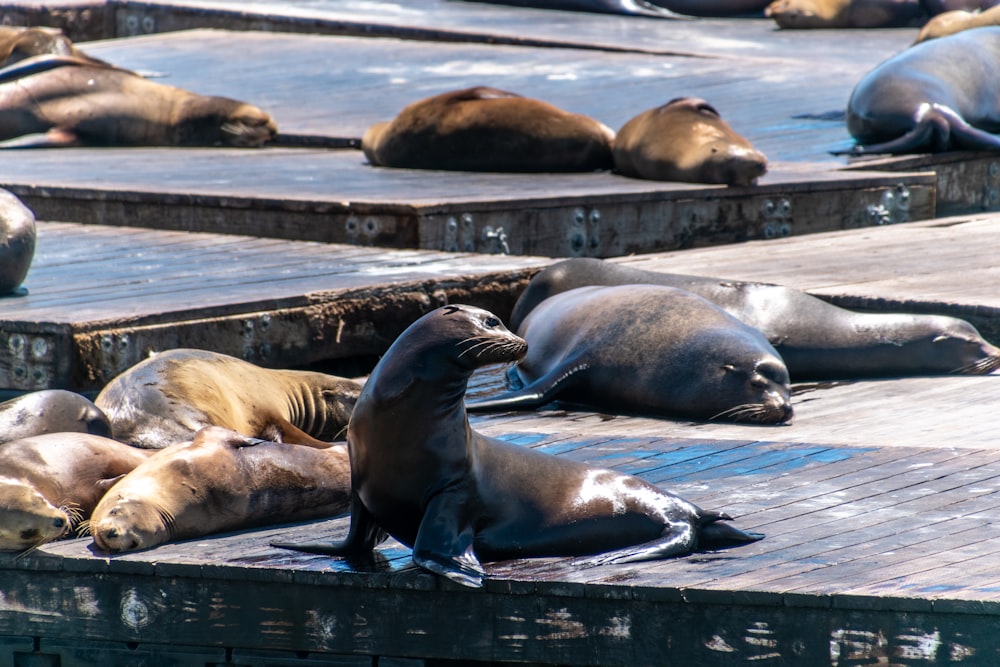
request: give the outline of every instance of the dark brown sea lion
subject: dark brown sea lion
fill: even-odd
[[[522,321],[517,331],[529,345],[527,356],[514,369],[512,384],[520,387],[502,395],[467,406],[470,411],[537,408],[557,400],[599,410],[688,419],[721,419],[744,422],[781,423],[792,417],[788,371],[778,354],[761,333],[701,297],[677,288],[653,285],[583,287],[555,294],[538,304]]]
[[[75,47],[70,40],[60,30],[46,27],[26,27],[0,26],[0,68],[33,56],[49,54],[75,57],[99,65],[108,65],[103,61],[90,57]]]
[[[841,308],[798,290],[773,284],[647,271],[591,258],[575,258],[556,263],[535,275],[513,309],[510,324],[515,330],[537,306],[553,295],[588,285],[658,284],[688,290],[718,305],[746,324],[762,331],[784,360],[793,381],[865,378],[954,373],[988,374],[1000,366],[1000,350],[986,341],[970,323],[953,317],[894,313],[859,313]]]
[[[753,185],[766,171],[768,161],[750,142],[733,130],[706,101],[696,98],[677,98],[664,105],[646,111],[631,119],[620,129],[615,138],[613,151],[615,171],[625,176],[664,181],[676,181],[743,186]]]
[[[310,371],[266,369],[234,357],[209,351],[181,348],[156,354],[112,379],[97,396],[95,403],[109,418],[115,438],[138,447],[158,449],[193,437],[196,432],[207,426],[221,426],[248,436],[327,448],[329,441],[341,438],[362,385],[352,380]]]
[[[112,487],[93,511],[89,526],[96,548],[109,553],[145,549],[168,542],[257,526],[328,517],[347,512],[350,501],[350,472],[347,448],[343,443],[321,449],[254,439],[220,427],[207,427],[196,434],[192,442],[176,444],[156,452]]]
[[[150,453],[110,439],[83,433],[53,433],[7,442],[0,446],[0,550],[24,551],[67,534],[87,519],[109,486],[144,461]]]
[[[348,538],[339,544],[275,545],[310,552],[344,556],[365,556],[389,534],[412,549],[415,564],[467,586],[481,586],[484,571],[479,561],[526,557],[583,555],[606,552],[602,562],[624,562],[664,558],[697,549],[752,541],[761,538],[719,522],[727,515],[707,511],[635,477],[574,462],[481,435],[470,428],[463,400],[471,373],[485,365],[515,361],[525,353],[525,342],[507,330],[495,315],[474,307],[454,305],[437,309],[419,319],[398,338],[376,366],[359,399],[348,432],[352,484],[351,523]]]
[[[220,146],[255,147],[272,139],[277,131],[274,121],[256,106],[228,98],[205,96],[148,80],[131,72],[112,67],[101,67],[73,58],[47,55],[32,57],[0,70],[0,141],[7,141],[7,147],[74,146]]]
[[[35,215],[17,197],[5,190],[0,189],[0,296],[20,296],[28,292],[20,286],[26,277],[34,256],[37,234]]]
[[[897,27],[918,25],[926,16],[919,0],[776,0],[766,7],[765,15],[774,19],[779,27],[789,29],[857,28],[874,28]]]
[[[566,172],[611,169],[611,143],[615,135],[611,129],[589,117],[564,111],[546,102],[487,87],[475,87],[441,94],[408,105],[392,121],[375,124],[368,129],[362,140],[362,148],[371,165],[390,167],[471,171],[521,172]]]
[[[989,26],[1000,26],[1000,5],[982,11],[972,12],[960,10],[948,11],[935,16],[923,26],[916,39],[915,44],[943,37],[974,28]]]
[[[880,64],[859,82],[852,93],[847,108],[847,128],[858,144],[848,154],[887,154],[938,152],[954,150],[1000,150],[1000,136],[994,133],[1000,131],[1000,78],[997,74],[1000,57],[1000,27],[982,27],[914,45]]]
[[[71,391],[55,389],[31,392],[0,403],[0,443],[50,433],[79,432],[111,438],[111,426],[106,416],[94,403],[84,396]]]

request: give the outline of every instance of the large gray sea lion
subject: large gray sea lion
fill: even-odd
[[[720,522],[728,516],[703,509],[637,478],[567,460],[482,435],[471,429],[463,403],[469,377],[480,366],[515,361],[525,353],[525,342],[507,330],[495,315],[474,307],[454,305],[433,310],[405,330],[377,364],[359,399],[348,432],[352,485],[351,524],[347,539],[337,544],[274,545],[337,556],[366,556],[388,535],[411,547],[416,565],[468,586],[480,586],[485,573],[479,561],[529,557],[602,554],[605,562],[624,562],[664,558],[703,548],[749,542],[761,538]]]
[[[841,308],[801,291],[779,285],[643,270],[591,258],[575,258],[556,263],[535,275],[513,309],[510,325],[516,330],[535,308],[553,295],[588,285],[658,284],[682,289],[701,295],[764,334],[784,360],[793,381],[864,378],[953,373],[989,373],[1000,366],[1000,349],[987,342],[970,323],[953,317],[894,313],[859,313]]]
[[[1000,78],[997,74],[1000,57],[1000,27],[981,27],[915,45],[880,64],[859,82],[852,93],[847,108],[847,128],[858,144],[848,154],[889,154],[937,152],[956,150],[1000,150],[1000,96]]]
[[[342,437],[362,384],[353,380],[317,372],[263,368],[237,358],[211,351],[181,348],[158,353],[110,380],[94,401],[109,418],[115,438],[139,447],[159,449],[180,441],[190,440],[196,432],[207,426],[221,426],[249,436],[326,448],[331,441]]]
[[[404,168],[509,172],[558,172],[591,171],[611,168],[611,144],[615,134],[610,128],[589,117],[565,111],[545,102],[489,87],[476,87],[440,94],[408,105],[392,121],[375,124],[367,130],[362,140],[362,148],[371,165]]]
[[[132,72],[71,57],[45,55],[32,57],[0,70],[0,142],[7,142],[6,147],[104,146],[215,146],[256,147],[272,139],[278,130],[269,115],[251,104],[223,97],[206,96],[150,81]]]
[[[528,342],[528,353],[513,371],[515,390],[467,406],[470,411],[537,408],[557,400],[599,410],[688,419],[712,419],[773,424],[787,421],[792,415],[788,370],[764,335],[700,296],[680,289],[656,285],[582,286],[555,294],[536,305],[521,322],[517,332]]]
[[[107,416],[91,401],[83,395],[68,390],[52,389],[27,393],[0,403],[0,443],[50,433],[77,432],[107,437],[111,437],[111,427]]]
[[[750,186],[767,171],[767,159],[749,141],[734,131],[706,101],[696,98],[677,98],[664,105],[644,112],[628,121],[616,134],[613,151],[615,171],[625,176],[655,180]]]
[[[18,198],[8,191],[0,189],[0,296],[24,295],[28,292],[20,286],[26,277],[34,257],[37,235],[35,216]]]
[[[0,444],[0,550],[23,551],[68,534],[88,518],[102,496],[113,483],[144,461],[150,453],[110,439],[86,433],[50,433]]]
[[[157,452],[139,465],[111,488],[93,511],[89,528],[97,549],[108,552],[121,552],[145,549],[168,542],[258,526],[333,516],[348,511],[350,499],[350,471],[346,445],[340,444],[324,449],[253,439],[221,427],[208,427],[198,432],[191,442],[179,443]]]

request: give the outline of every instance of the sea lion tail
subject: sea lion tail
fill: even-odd
[[[757,541],[762,539],[766,536],[761,533],[743,531],[727,522],[732,518],[723,513],[711,512],[704,512],[700,518],[700,524],[698,532],[698,548],[703,549],[714,549],[730,547]]]

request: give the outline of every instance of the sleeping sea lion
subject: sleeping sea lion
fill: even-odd
[[[974,12],[959,10],[950,11],[939,14],[926,23],[920,31],[914,43],[919,43],[943,37],[974,28],[989,26],[1000,26],[1000,4],[986,10]]]
[[[479,561],[529,557],[601,554],[600,562],[626,562],[666,558],[698,549],[752,542],[763,537],[726,525],[727,515],[704,510],[638,478],[572,461],[482,435],[471,429],[463,403],[469,377],[480,366],[515,361],[525,354],[525,342],[507,330],[493,313],[469,306],[449,305],[426,314],[403,332],[377,364],[358,401],[348,432],[352,490],[350,533],[338,544],[274,544],[279,547],[347,557],[367,556],[389,534],[412,549],[415,564],[466,586],[480,587],[485,573]]]
[[[251,438],[221,427],[206,427],[196,434],[192,442],[180,443],[156,452],[114,485],[104,496],[93,512],[89,526],[96,548],[106,552],[121,552],[145,549],[168,542],[258,526],[333,516],[348,511],[350,496],[350,470],[346,446],[340,443],[324,450]]]
[[[779,27],[789,29],[859,28],[879,28],[918,25],[926,16],[919,0],[775,0],[765,8],[765,15],[775,20]]]
[[[0,403],[0,443],[49,433],[80,432],[111,438],[110,422],[101,410],[85,396],[68,390],[53,389],[30,392]]]
[[[138,447],[157,449],[192,438],[196,432],[207,426],[222,426],[248,436],[328,448],[329,441],[341,439],[361,387],[360,382],[312,371],[266,369],[234,357],[210,351],[181,348],[159,353],[125,371],[110,381],[97,396],[95,403],[109,418],[115,438]]]
[[[75,57],[99,65],[108,65],[103,61],[89,56],[77,49],[70,40],[59,29],[44,27],[24,27],[4,26],[0,25],[0,67],[10,65],[27,58],[38,55],[49,54]]]
[[[589,117],[564,111],[548,103],[493,88],[480,86],[441,94],[408,105],[390,122],[377,123],[367,130],[362,140],[362,149],[372,166],[469,171],[522,172],[568,172],[610,169],[613,130]]]
[[[625,176],[656,180],[747,186],[755,184],[758,177],[766,173],[767,159],[751,143],[732,129],[712,106],[699,98],[677,98],[664,105],[646,111],[631,119],[620,129],[615,138],[613,151],[615,171]]]
[[[211,146],[256,147],[272,139],[277,131],[274,121],[256,106],[228,98],[205,96],[148,80],[132,72],[108,66],[99,66],[73,57],[44,55],[31,57],[0,70],[0,142],[7,142],[6,147],[107,146]]]
[[[602,411],[702,420],[718,419],[771,424],[787,421],[792,415],[787,367],[764,335],[698,295],[679,289],[656,285],[584,286],[552,295],[532,308],[517,329],[528,344],[527,356],[513,369],[514,391],[466,406],[476,412],[540,407],[558,400]]]

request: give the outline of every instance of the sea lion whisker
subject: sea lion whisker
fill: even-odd
[[[78,537],[85,537],[91,535],[91,523],[92,523],[90,519],[85,519],[78,524],[75,529],[74,534]]]
[[[959,374],[988,374],[1000,367],[1000,357],[996,356],[989,356],[984,358],[978,359],[954,370],[952,373]]]
[[[459,346],[460,346],[473,341],[479,341],[474,344],[469,346],[459,354],[460,358],[467,353],[480,347],[492,345],[496,343],[496,341],[490,340],[489,337],[479,335],[466,338],[459,342]]]
[[[741,404],[722,411],[709,418],[710,421],[718,419],[726,419],[748,418],[757,421],[761,421],[766,412],[762,406],[754,404]]]
[[[16,561],[20,560],[38,549],[46,541],[43,539],[38,542],[18,553],[13,557],[13,560]]]

